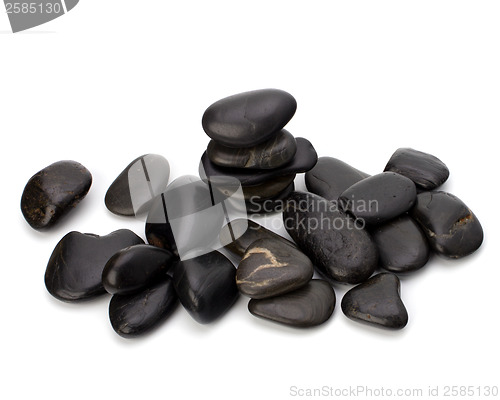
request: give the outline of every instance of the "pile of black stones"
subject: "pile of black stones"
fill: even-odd
[[[408,323],[408,314],[400,295],[400,274],[410,274],[424,266],[432,253],[448,258],[456,259],[469,255],[479,248],[483,240],[482,228],[475,214],[456,196],[437,189],[448,179],[449,171],[445,164],[435,156],[409,148],[397,148],[382,173],[371,176],[335,158],[318,156],[312,144],[306,139],[294,136],[284,128],[296,112],[297,103],[289,93],[273,88],[238,94],[219,100],[206,109],[202,119],[203,129],[211,139],[200,161],[200,177],[182,177],[169,184],[170,168],[167,159],[157,154],[143,155],[132,161],[108,188],[104,201],[109,212],[124,216],[146,215],[145,240],[126,228],[103,236],[73,231],[66,234],[55,246],[45,271],[45,285],[51,295],[64,302],[80,302],[110,293],[109,318],[114,330],[123,337],[137,337],[165,321],[180,303],[197,322],[205,324],[218,320],[235,302],[240,294],[249,297],[248,310],[255,316],[293,327],[309,327],[322,324],[330,318],[336,305],[335,284],[353,285],[342,298],[341,311],[352,320],[390,329],[401,329]],[[82,164],[67,160],[49,165],[30,178],[21,197],[21,211],[32,229],[45,231],[54,226],[86,196],[92,184],[92,175]],[[207,247],[206,236],[213,236],[197,226],[197,219],[184,219],[184,225],[174,228],[174,218],[206,209],[213,205],[214,191],[228,197],[235,191],[215,184],[220,177],[232,177],[241,185],[247,218],[228,219],[223,213],[212,212],[210,223],[219,224],[218,239],[225,249]],[[281,214],[283,224],[292,242],[250,219],[263,214]],[[179,210],[168,209],[178,188],[187,181],[190,185],[177,203]],[[306,191],[295,191],[294,180],[298,173],[305,173]],[[229,251],[239,262],[236,268],[223,251]]]

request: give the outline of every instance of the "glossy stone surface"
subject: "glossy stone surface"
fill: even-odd
[[[427,263],[430,253],[430,249],[425,235],[416,222],[406,214],[377,226],[370,232],[374,242],[377,246],[379,254],[379,265],[390,272],[403,273],[413,271],[422,267]]]
[[[48,166],[38,172],[30,178],[24,189],[21,199],[21,210],[25,219],[32,228],[38,230],[45,230],[52,227],[74,208],[87,195],[92,183],[92,177],[90,173],[84,166],[77,162],[73,161],[59,161]]]
[[[293,246],[295,245],[283,237],[268,229],[252,220],[242,219],[236,219],[225,225],[220,232],[220,241],[224,244],[226,249],[239,256],[243,257],[248,247],[254,242],[260,239],[273,242],[280,241]]]
[[[310,258],[317,269],[326,276],[339,282],[349,283],[353,284],[365,281],[374,271],[377,265],[378,255],[376,247],[368,233],[355,223],[353,219],[338,209],[335,204],[319,196],[304,192],[293,192],[288,198],[283,215],[283,219],[285,228],[300,249]]]
[[[122,229],[103,236],[82,233],[73,231],[64,236],[58,243],[54,249],[48,263],[45,274],[45,285],[50,294],[60,300],[70,302],[74,302],[89,299],[105,293],[102,283],[102,274],[107,261],[120,250],[126,247],[144,243],[142,239],[133,232],[126,229]]]
[[[225,220],[221,207],[213,208],[212,195],[209,186],[194,176],[185,176],[177,179],[168,186],[167,190],[155,199],[148,214],[145,227],[145,232],[148,243],[155,246],[169,250],[176,256],[183,255],[196,248],[208,248],[216,238]],[[176,221],[174,227],[170,224],[172,220]],[[175,236],[173,230],[175,226]]]
[[[264,142],[252,147],[240,148],[231,148],[218,143],[213,140],[209,143],[207,150],[207,157],[215,164],[223,167],[234,168],[265,169],[272,169],[280,167],[291,161],[295,154],[297,149],[295,138],[287,131],[283,129]]]
[[[307,189],[311,192],[332,201],[337,201],[342,192],[361,180],[371,176],[354,168],[348,164],[340,160],[330,157],[319,157],[315,166],[305,174],[305,181]]]
[[[139,291],[159,280],[163,279],[169,269],[173,264],[176,258],[171,252],[154,246],[143,244],[139,244],[122,249],[113,255],[107,262],[103,271],[102,278],[103,285],[106,291],[111,294],[131,294]]]
[[[250,215],[262,215],[279,212],[281,212],[285,209],[286,200],[291,193],[295,190],[295,186],[293,182],[281,192],[275,196],[271,198],[261,200],[257,198],[253,198],[246,202],[247,213]]]
[[[413,181],[419,188],[426,190],[433,190],[445,182],[449,176],[449,171],[445,164],[438,158],[430,154],[415,150],[411,148],[400,148],[394,152],[386,166],[384,171],[390,171],[398,173],[407,177]]]
[[[236,270],[232,263],[223,255],[216,251],[190,259],[178,262],[174,267],[173,274],[173,280],[176,291],[183,306],[196,321],[202,324],[206,324],[214,321],[223,315],[234,303],[238,296],[238,291],[235,280]]]
[[[345,211],[357,218],[362,219],[368,224],[379,224],[385,222],[402,214],[409,210],[415,202],[417,194],[415,184],[410,179],[396,173],[390,172],[385,172],[367,178],[356,183],[344,191],[339,198],[339,202],[343,209]]]
[[[167,319],[175,309],[178,304],[178,299],[172,281],[169,277],[165,277],[163,280],[135,294],[124,295],[116,294],[111,298],[109,306],[109,318],[112,326],[116,333],[125,338],[131,338],[139,336],[149,331]]]
[[[372,277],[367,281],[349,290],[344,296],[341,303],[341,307],[344,314],[349,318],[356,321],[361,321],[375,326],[393,329],[401,329],[405,327],[408,321],[408,316],[407,311],[400,297],[400,283],[399,279],[396,275],[389,273],[382,273]]]
[[[231,176],[235,178],[240,182],[242,186],[250,186],[257,185],[281,176],[305,172],[313,168],[317,161],[317,154],[313,146],[307,139],[301,138],[296,138],[297,152],[290,162],[279,168],[269,170],[260,169],[256,170],[248,169],[224,168],[212,163],[205,152],[202,156],[199,168],[200,177],[204,180],[219,176]]]
[[[132,216],[140,214],[148,211],[154,198],[166,190],[170,173],[170,167],[168,162],[163,156],[154,154],[147,154],[139,157],[134,160],[124,169],[110,186],[105,196],[105,204],[108,210],[117,215]]]
[[[207,135],[222,145],[238,148],[254,146],[265,141],[285,126],[295,113],[297,106],[296,100],[287,92],[275,89],[263,89],[238,94],[224,98],[214,103],[206,109],[202,118],[202,126]]]
[[[460,258],[469,255],[475,251],[481,246],[483,239],[483,231],[480,222],[471,210],[458,198],[452,194],[440,191],[422,192],[417,197],[417,201],[410,214],[419,223],[427,237],[432,248],[440,255],[451,258]]]
[[[283,324],[296,327],[310,327],[320,325],[329,319],[333,312],[335,307],[336,299],[334,291],[330,284],[323,280],[314,279],[301,288],[289,293],[274,297],[263,299],[251,299],[248,304],[249,311],[255,316]]]
[[[252,243],[246,251],[241,261],[238,266],[236,274],[236,283],[240,292],[250,297],[258,299],[270,297],[286,293],[297,289],[303,286],[312,279],[314,271],[313,265],[310,259],[293,245],[281,240],[260,239]]]

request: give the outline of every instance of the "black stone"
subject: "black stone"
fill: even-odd
[[[376,247],[368,233],[349,216],[337,208],[336,204],[314,194],[303,192],[293,192],[288,198],[283,215],[284,224],[285,228],[297,245],[313,262],[316,268],[324,275],[339,282],[349,283],[353,284],[365,281],[374,271],[377,265],[378,255]]]
[[[342,192],[347,189],[355,183],[370,176],[370,175],[356,169],[340,160],[330,157],[320,157],[314,167],[305,174],[305,182],[307,190],[328,200],[337,201]]]
[[[287,92],[275,89],[263,89],[237,94],[220,100],[211,105],[204,113],[202,120],[203,129],[209,137],[221,144],[230,147],[251,147],[265,141],[285,126],[293,116],[297,107],[296,100]]]
[[[106,292],[102,284],[102,274],[107,261],[117,252],[126,247],[144,243],[142,239],[133,232],[126,229],[122,229],[103,236],[91,234],[85,234],[74,231],[69,233],[62,238],[56,246],[49,260],[45,274],[45,285],[50,294],[60,300],[70,302],[74,302],[93,298]]]
[[[253,147],[237,148],[228,147],[211,140],[207,148],[207,157],[215,164],[223,167],[234,168],[263,169],[274,169],[282,166],[291,161],[295,154],[297,149],[295,138],[287,131],[283,129],[277,133],[268,140]]]
[[[173,280],[176,291],[183,306],[196,321],[202,324],[210,323],[222,316],[234,303],[238,296],[238,291],[235,280],[235,276],[236,270],[232,263],[223,255],[216,251],[215,251],[193,258],[178,262],[174,267],[173,274]]]
[[[90,173],[84,166],[77,162],[73,161],[59,161],[48,166],[38,172],[30,178],[24,189],[21,200],[21,210],[25,219],[32,228],[38,230],[47,230],[56,224],[70,211],[75,208],[80,201],[87,195],[92,183],[92,177]]]
[[[154,246],[143,244],[139,244],[122,249],[113,255],[107,262],[103,271],[102,278],[103,285],[106,291],[111,294],[130,294],[138,292],[156,282],[163,279],[169,269],[174,263],[175,257],[171,252]]]
[[[296,327],[310,327],[319,325],[327,321],[333,313],[335,307],[336,299],[334,291],[330,284],[323,280],[314,279],[304,286],[292,292],[278,296],[264,299],[251,299],[248,304],[249,311],[255,316],[283,324]]]
[[[257,216],[262,215],[279,212],[283,212],[288,196],[295,190],[295,186],[293,182],[290,185],[277,195],[271,198],[261,200],[257,198],[253,198],[246,202],[246,209],[248,214]]]
[[[208,248],[216,238],[225,221],[223,212],[220,207],[213,209],[210,216],[204,215],[204,223],[200,224],[199,217],[195,214],[214,206],[212,200],[215,189],[210,190],[210,186],[193,176],[185,176],[177,179],[168,186],[167,190],[155,199],[148,214],[145,227],[146,238],[149,244],[171,251],[174,255],[179,256],[179,248],[182,254],[188,253],[191,249],[202,248]],[[175,237],[169,220],[183,218],[182,224],[178,226]]]
[[[110,300],[109,309],[109,318],[112,326],[116,333],[125,338],[131,338],[139,336],[149,331],[167,319],[175,309],[178,304],[178,299],[172,281],[169,277],[165,277],[163,281],[158,282],[154,285],[147,288],[140,292],[134,294],[124,295],[115,294]]]
[[[134,160],[124,169],[110,186],[105,196],[105,204],[108,210],[117,215],[132,216],[140,214],[148,211],[154,198],[166,190],[170,172],[169,162],[163,157],[155,154],[147,154],[139,157]]]
[[[344,296],[341,303],[341,307],[344,314],[349,318],[356,321],[360,321],[380,327],[384,327],[392,329],[401,329],[405,327],[408,321],[408,316],[407,311],[400,297],[400,283],[399,279],[396,275],[389,273],[382,273],[372,277],[367,281],[349,290]]]
[[[281,176],[254,186],[243,186],[242,189],[244,201],[261,201],[272,198],[278,195],[291,185],[297,174],[288,174],[290,175]],[[214,186],[226,196],[232,196],[237,188],[231,187],[224,187],[219,184],[219,185]]]
[[[415,202],[417,194],[415,184],[408,178],[393,172],[384,172],[359,181],[344,191],[339,198],[340,204],[344,210],[357,218],[362,219],[368,224],[379,224],[385,222],[402,214],[409,210]]]
[[[292,246],[294,244],[278,234],[251,220],[243,219],[237,219],[232,221],[223,227],[219,235],[220,241],[226,249],[239,256],[243,257],[248,247],[254,242],[260,239],[271,241],[280,241]]]
[[[480,222],[471,210],[458,198],[452,194],[440,191],[422,192],[417,197],[417,201],[410,214],[419,223],[427,237],[432,248],[440,255],[451,258],[460,258],[469,255],[475,251],[481,246],[483,239],[483,231]]]
[[[314,271],[313,265],[310,259],[293,245],[281,240],[260,239],[251,244],[244,254],[243,258],[239,264],[236,273],[236,283],[240,292],[252,298],[260,299],[280,295],[297,289],[305,285],[312,279]]]
[[[376,227],[370,232],[379,252],[379,260],[380,266],[389,271],[399,273],[403,273],[413,271],[422,267],[427,263],[430,253],[430,248],[424,233],[416,222],[406,214]]]
[[[283,166],[272,170],[257,169],[227,168],[218,166],[210,161],[205,151],[202,156],[199,168],[200,177],[205,180],[220,176],[230,176],[235,178],[240,182],[242,186],[252,186],[257,185],[281,176],[305,172],[313,168],[317,161],[317,154],[313,146],[307,139],[301,138],[296,138],[297,152],[290,162]]]
[[[407,177],[413,181],[419,188],[426,190],[432,190],[443,184],[449,178],[449,171],[445,164],[439,159],[432,155],[409,148],[400,148],[394,152],[384,170],[398,173]]]

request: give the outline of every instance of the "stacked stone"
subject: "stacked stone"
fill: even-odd
[[[203,116],[202,123],[204,131],[211,139],[200,163],[200,176],[209,182],[216,177],[229,177],[236,178],[242,186],[244,198],[249,212],[256,213],[264,213],[276,211],[283,204],[283,200],[294,190],[294,179],[297,173],[305,172],[313,168],[317,161],[317,153],[310,142],[303,138],[296,138],[284,128],[294,115],[297,107],[296,101],[289,93],[274,89],[264,89],[237,94],[218,101],[208,107]],[[230,194],[230,190],[225,191],[218,186],[225,194]]]

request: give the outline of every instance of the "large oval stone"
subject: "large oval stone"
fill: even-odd
[[[311,192],[323,197],[328,200],[337,201],[342,192],[357,182],[371,176],[354,168],[348,164],[340,160],[330,157],[319,157],[315,166],[305,174],[305,181],[307,189]]]
[[[458,198],[452,194],[440,191],[421,192],[417,197],[417,201],[414,208],[411,211],[411,216],[419,223],[427,237],[431,246],[437,253],[446,257],[455,258],[460,258],[470,254],[477,250],[483,242],[483,232],[481,224],[472,211]]]
[[[264,141],[284,127],[293,116],[297,107],[296,100],[287,92],[275,89],[265,89],[241,93],[219,100],[207,108],[202,118],[202,127],[209,137],[223,145],[237,148],[254,146]]]
[[[173,280],[176,291],[183,306],[196,321],[202,324],[210,323],[222,316],[235,302],[238,296],[238,291],[235,280],[236,269],[230,261],[223,255],[216,251],[214,251],[188,260],[180,261],[174,266],[173,275]]]
[[[24,189],[21,199],[21,210],[25,219],[32,228],[38,230],[46,230],[53,226],[72,210],[76,207],[79,202],[85,198],[92,184],[92,178],[91,174],[84,166],[77,162],[73,161],[59,161],[48,166],[38,172],[30,178]]]
[[[109,211],[117,215],[132,216],[141,214],[148,211],[152,203],[154,198],[166,190],[170,173],[170,167],[168,162],[163,156],[154,154],[147,154],[139,157],[134,160],[124,169],[110,186],[105,196],[105,204]]]
[[[311,280],[314,272],[313,264],[310,259],[293,245],[289,244],[285,241],[279,240],[260,239],[251,244],[244,254],[243,258],[239,264],[236,273],[236,283],[240,292],[250,297],[260,299],[274,296],[286,293],[299,288]]]
[[[175,258],[171,252],[151,245],[139,244],[122,249],[113,255],[107,262],[103,271],[102,278],[103,285],[107,292],[111,294],[132,294],[164,278],[169,268],[173,265]]]
[[[400,297],[400,280],[396,275],[389,273],[382,273],[372,277],[367,281],[349,290],[344,296],[341,303],[341,307],[344,314],[349,318],[358,322],[364,322],[375,326],[396,329],[401,329],[405,327],[408,321],[408,316],[407,311]]]
[[[339,198],[339,202],[344,210],[357,218],[362,219],[368,224],[379,224],[401,215],[410,209],[415,202],[417,194],[415,184],[408,178],[396,173],[390,172],[384,172],[364,179],[354,184],[343,192]]]
[[[369,234],[350,217],[337,208],[335,203],[330,202],[325,199],[313,194],[304,192],[293,192],[288,198],[283,215],[283,219],[285,228],[300,249],[310,258],[321,273],[328,277],[337,281],[354,284],[365,281],[374,271],[377,265],[378,257],[377,249]]]
[[[93,298],[106,292],[102,284],[102,276],[105,265],[110,258],[121,249],[131,246],[144,243],[144,241],[133,232],[126,229],[122,229],[103,236],[91,234],[85,234],[73,231],[64,236],[58,243],[54,249],[48,263],[45,274],[45,285],[50,294],[60,300],[70,302],[74,302]]]
[[[292,292],[279,296],[263,299],[251,299],[248,304],[248,308],[251,314],[275,322],[296,327],[310,327],[319,325],[327,321],[333,313],[335,307],[336,299],[334,291],[330,284],[324,280],[314,279],[304,286]]]
[[[417,223],[410,217],[406,214],[376,227],[370,232],[379,252],[379,262],[381,267],[392,272],[403,273],[413,271],[422,267],[427,263],[430,254],[430,250],[427,239]]]
[[[254,221],[246,219],[235,219],[224,226],[219,235],[220,241],[226,249],[239,256],[243,257],[246,251],[251,244],[260,239],[273,242],[280,241],[288,245],[296,245],[283,237],[259,224]]]
[[[175,309],[178,304],[178,299],[172,281],[168,276],[163,280],[135,294],[123,295],[116,294],[111,298],[109,306],[109,318],[112,326],[116,333],[125,338],[131,338],[139,336],[149,331],[167,319]]]
[[[209,144],[207,150],[207,157],[215,164],[223,167],[234,168],[265,169],[272,169],[280,167],[291,161],[295,154],[297,148],[295,138],[287,131],[283,129],[269,139],[255,146],[243,148],[233,148],[222,145],[213,140]]]
[[[260,184],[278,177],[305,172],[313,168],[317,161],[317,154],[313,146],[307,139],[301,138],[296,138],[297,152],[290,162],[283,166],[275,169],[241,169],[221,167],[211,162],[205,151],[202,156],[199,168],[200,177],[204,180],[222,176],[230,176],[235,178],[240,182],[242,186],[252,186]]]
[[[394,152],[386,166],[384,171],[390,171],[398,173],[409,178],[420,188],[426,190],[433,190],[445,182],[449,176],[449,171],[445,164],[438,158],[430,154],[415,150],[411,148],[400,148]]]

